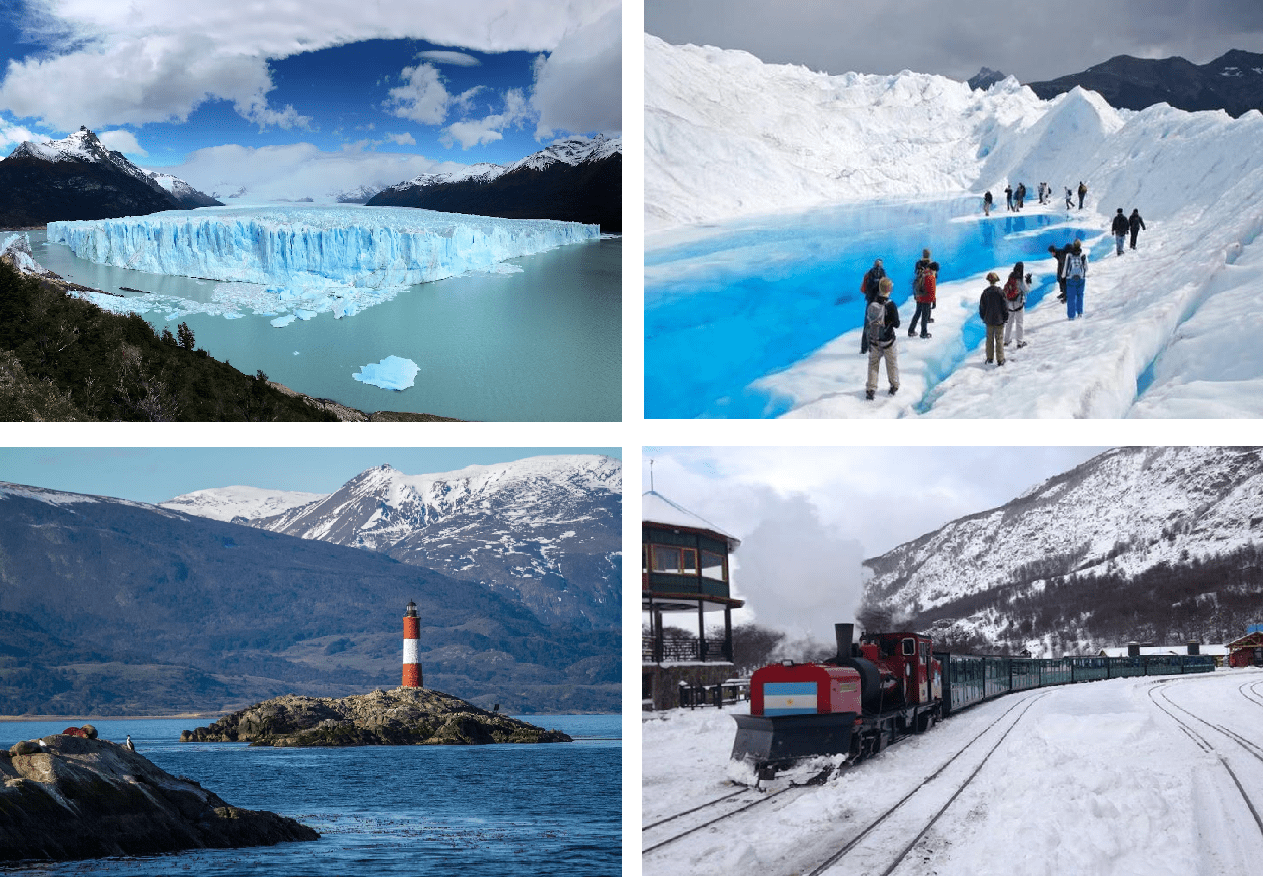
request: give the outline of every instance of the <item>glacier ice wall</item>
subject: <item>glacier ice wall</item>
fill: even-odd
[[[547,220],[509,220],[393,207],[288,207],[212,208],[195,211],[169,211],[146,216],[49,223],[48,240],[66,244],[78,257],[114,266],[150,272],[308,289],[356,288],[385,289],[445,278],[471,271],[493,270],[499,262],[599,237],[599,226]]]

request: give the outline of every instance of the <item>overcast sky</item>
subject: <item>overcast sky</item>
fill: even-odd
[[[1011,0],[862,0],[687,0],[645,0],[645,31],[674,44],[707,44],[729,49],[744,49],[768,63],[794,63],[833,74],[849,72],[892,74],[905,69],[966,80],[986,66],[1017,77],[1021,82],[1034,82],[1078,72],[1122,53],[1145,58],[1183,57],[1201,65],[1234,48],[1263,53],[1263,4],[1257,0],[1103,0],[1089,4],[1018,2]]]
[[[372,0],[304,0],[303,4],[228,0],[174,4],[168,0],[6,0],[0,9],[0,156],[24,139],[60,138],[84,125],[141,167],[166,169],[208,191],[238,185],[286,198],[312,197],[370,182],[399,182],[424,172],[445,171],[477,162],[510,163],[570,134],[621,133],[621,5],[619,0],[411,0],[389,3]]]
[[[469,466],[504,462],[535,456],[561,454],[600,454],[620,458],[617,448],[192,448],[0,448],[0,481],[71,492],[128,499],[155,504],[195,490],[239,485],[290,491],[331,493],[360,472],[385,463],[408,475],[445,473]]]
[[[645,447],[642,463],[642,492],[649,489],[649,458],[653,459],[653,482],[657,492],[743,541],[735,555],[734,585],[759,622],[796,635],[809,634],[824,643],[832,642],[833,623],[851,621],[861,595],[860,563],[965,515],[998,507],[1049,477],[1068,470],[1106,449],[1099,447],[788,447]],[[673,622],[695,629],[686,619]]]

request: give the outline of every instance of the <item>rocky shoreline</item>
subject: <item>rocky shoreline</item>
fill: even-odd
[[[255,811],[234,807],[190,779],[174,777],[127,747],[94,737],[90,726],[83,727],[84,736],[57,733],[34,741],[21,741],[8,750],[0,750],[0,862],[27,860],[66,860],[110,856],[148,855],[192,849],[268,846],[283,842],[319,839],[319,833],[290,818],[267,811]]]
[[[456,697],[430,689],[401,687],[388,691],[382,690],[341,698],[322,698],[288,695],[262,702],[226,716],[211,725],[181,732],[181,742],[247,742],[263,746],[457,745],[476,745],[496,743],[539,743],[572,742],[569,736],[557,730],[547,730],[497,712],[489,712]]]

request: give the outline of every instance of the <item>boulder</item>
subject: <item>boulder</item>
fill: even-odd
[[[572,742],[569,736],[559,731],[545,729],[497,712],[489,712],[456,697],[431,689],[401,687],[388,691],[380,690],[338,699],[287,695],[257,704],[223,717],[211,725],[181,732],[181,742],[249,742],[253,745],[288,746],[429,745],[474,745],[496,743],[535,743]]]
[[[45,737],[38,743],[23,741],[10,749],[11,757],[0,760],[0,862],[32,859],[61,860],[111,856],[148,855],[197,848],[231,848],[318,839],[318,833],[294,820],[268,811],[254,811],[233,807],[192,780],[171,776],[141,755],[106,740],[58,734]]]

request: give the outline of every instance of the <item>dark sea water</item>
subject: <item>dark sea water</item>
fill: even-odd
[[[197,724],[196,720],[94,720],[102,738],[121,741],[130,733],[138,751],[168,772],[195,780],[234,806],[273,811],[297,819],[322,833],[319,841],[237,850],[203,850],[149,857],[111,858],[51,864],[0,865],[0,873],[148,875],[389,875],[617,875],[621,873],[621,716],[522,716],[535,725],[563,730],[576,739],[573,744],[277,749],[236,744],[180,744],[179,731]],[[0,723],[0,746],[56,732],[81,720]]]

